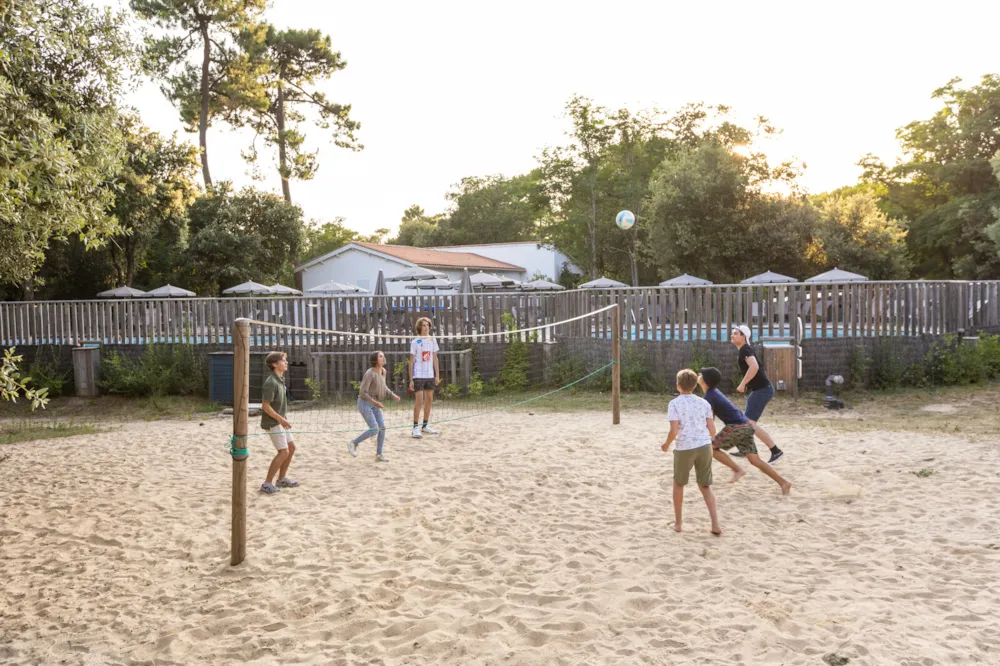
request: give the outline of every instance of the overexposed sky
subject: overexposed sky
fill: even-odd
[[[971,86],[984,74],[1000,70],[1000,60],[986,27],[1000,22],[1000,3],[956,1],[945,4],[915,1],[813,2],[533,1],[481,2],[342,2],[338,0],[275,0],[266,17],[279,27],[317,28],[329,34],[349,65],[322,86],[332,100],[352,104],[365,150],[357,153],[333,147],[318,128],[306,127],[307,145],[320,148],[320,169],[312,182],[291,182],[292,197],[310,219],[324,222],[343,215],[348,227],[366,234],[382,226],[396,230],[404,208],[417,203],[431,214],[445,210],[447,189],[465,176],[499,173],[510,176],[532,169],[543,147],[565,143],[563,106],[577,92],[609,107],[676,109],[689,101],[731,105],[735,119],[749,123],[757,113],[768,117],[784,134],[760,147],[776,161],[794,157],[808,164],[801,183],[814,193],[857,182],[857,160],[870,151],[891,162],[899,153],[894,131],[909,121],[929,117],[941,104],[930,99],[932,91],[957,75]],[[213,179],[253,184],[240,154],[251,138],[220,123],[209,130],[209,156]],[[149,127],[167,133],[182,129],[176,110],[149,82],[129,98]],[[271,155],[263,154],[262,167],[268,178],[256,185],[281,193]],[[94,0],[125,5],[124,0]],[[198,134],[183,135],[195,144]]]

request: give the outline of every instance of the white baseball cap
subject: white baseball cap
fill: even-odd
[[[744,325],[738,325],[732,330],[741,332],[748,341],[751,339],[752,334],[751,330],[748,326]]]

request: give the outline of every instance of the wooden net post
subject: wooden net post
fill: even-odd
[[[621,311],[620,302],[612,309],[613,317],[612,342],[612,406],[613,424],[620,424],[620,389],[621,363],[621,334],[622,330]]]
[[[231,565],[238,565],[246,558],[246,523],[247,459],[249,454],[247,445],[248,423],[250,360],[249,347],[249,321],[245,319],[236,319],[233,328],[233,364],[234,388],[233,399],[232,492]]]

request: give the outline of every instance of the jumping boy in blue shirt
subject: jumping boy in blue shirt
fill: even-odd
[[[713,439],[713,458],[722,463],[734,471],[733,483],[746,473],[723,451],[735,446],[740,453],[744,454],[749,462],[781,486],[783,495],[788,495],[792,484],[779,475],[770,465],[758,456],[754,438],[754,426],[745,415],[717,389],[722,379],[721,371],[713,367],[702,368],[698,382],[704,393],[704,399],[711,405],[714,415],[724,422],[724,427]]]

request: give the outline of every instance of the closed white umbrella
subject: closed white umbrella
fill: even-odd
[[[374,295],[388,295],[387,287],[385,278],[382,270],[379,270],[374,291]]]
[[[302,295],[302,292],[299,290],[276,283],[276,284],[268,286],[272,293],[276,295]]]
[[[114,289],[103,291],[97,294],[97,297],[102,298],[136,298],[145,296],[146,292],[127,286],[123,286]]]
[[[629,286],[624,283],[610,279],[602,276],[602,277],[582,284],[578,286],[578,289],[606,289],[625,288]]]
[[[147,297],[160,298],[188,298],[197,296],[194,292],[167,284],[163,286],[145,293]]]
[[[794,278],[769,271],[760,274],[746,279],[741,282],[743,284],[764,284],[787,283],[794,283],[798,281]]]
[[[708,280],[689,275],[685,273],[681,275],[659,283],[659,286],[667,287],[670,286],[694,286],[711,285],[714,283]]]
[[[271,288],[262,284],[257,283],[253,281],[248,281],[226,289],[222,291],[223,295],[270,295],[274,293]]]
[[[843,282],[868,281],[868,277],[855,273],[842,270],[838,268],[834,269],[806,279],[806,282],[838,283]]]

